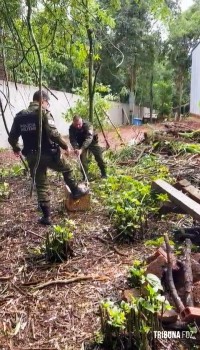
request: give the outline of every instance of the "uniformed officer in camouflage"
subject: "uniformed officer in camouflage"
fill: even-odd
[[[84,169],[87,175],[88,169],[88,162],[87,158],[88,154],[88,150],[93,154],[101,172],[101,178],[107,178],[106,170],[106,166],[102,154],[102,149],[98,143],[98,135],[94,131],[92,126],[87,122],[82,120],[81,116],[75,115],[72,123],[69,129],[69,136],[70,142],[74,150],[76,155],[80,156],[81,161]]]
[[[19,137],[21,136],[23,141],[23,147],[22,154],[26,157],[30,170],[31,176],[32,176],[37,157],[38,147],[39,123],[39,103],[41,97],[42,111],[42,129],[41,152],[40,161],[37,170],[35,179],[38,199],[43,215],[39,222],[42,224],[47,225],[51,224],[50,217],[50,200],[48,190],[47,169],[49,168],[58,172],[62,172],[65,182],[69,187],[74,198],[78,198],[86,194],[88,190],[79,188],[73,177],[71,168],[63,156],[60,151],[60,147],[65,151],[65,155],[69,155],[68,145],[61,136],[56,128],[53,117],[47,108],[49,107],[49,98],[47,93],[38,91],[33,94],[33,102],[31,102],[27,110],[23,110],[16,115],[10,132],[8,140],[12,147],[15,154],[20,156],[21,148],[18,142]]]

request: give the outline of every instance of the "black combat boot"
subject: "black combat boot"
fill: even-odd
[[[70,178],[72,177],[68,175],[70,174],[66,172],[64,173],[63,174],[64,180],[67,186],[70,188],[72,196],[75,199],[77,199],[89,193],[89,189],[87,188],[82,188],[78,186],[74,180],[74,179]]]
[[[78,186],[75,188],[71,189],[72,197],[75,199],[77,199],[89,193],[89,188],[82,188]]]
[[[107,178],[106,169],[104,168],[102,169],[101,170],[101,177],[102,179],[106,179]]]
[[[39,204],[43,214],[43,218],[42,216],[39,220],[39,223],[43,225],[51,225],[50,216],[50,207],[49,203],[40,202]]]

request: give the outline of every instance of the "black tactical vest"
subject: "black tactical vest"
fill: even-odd
[[[33,112],[25,111],[20,111],[16,116],[16,120],[17,128],[19,128],[19,132],[22,138],[24,147],[22,152],[25,156],[29,154],[37,151],[38,147],[39,124],[39,115],[37,111],[31,111]],[[41,152],[44,153],[50,153],[49,152],[51,148],[51,142],[48,137],[45,129],[43,128],[42,127],[42,131]]]

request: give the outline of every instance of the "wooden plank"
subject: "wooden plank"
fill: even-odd
[[[160,193],[167,193],[170,200],[179,206],[195,219],[200,221],[200,204],[197,203],[192,199],[187,196],[183,193],[172,186],[165,181],[160,179],[158,179],[152,183],[152,189]]]

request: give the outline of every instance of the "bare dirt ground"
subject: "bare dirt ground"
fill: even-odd
[[[52,219],[54,224],[59,224],[63,218],[69,218],[75,221],[77,227],[74,233],[74,257],[68,261],[61,264],[50,264],[46,262],[45,258],[37,254],[38,249],[45,243],[46,233],[51,229],[37,225],[38,214],[36,197],[30,198],[30,179],[24,176],[16,177],[8,177],[3,179],[8,182],[11,188],[10,197],[0,202],[0,350],[54,350],[84,350],[96,331],[100,329],[99,304],[101,300],[109,298],[115,300],[121,298],[122,291],[127,287],[127,272],[133,260],[147,255],[150,251],[140,243],[115,245],[116,249],[100,241],[98,237],[109,240],[113,233],[114,229],[105,209],[96,197],[92,194],[92,203],[90,212],[72,213],[67,213],[63,206],[63,183],[59,176],[49,176],[52,208]],[[149,126],[134,127],[134,126],[120,128],[121,137],[127,142],[136,137]],[[0,168],[6,167],[13,164],[16,160],[11,151],[0,152]],[[151,224],[151,228],[161,234],[170,228],[173,223],[173,219],[167,223],[161,219]],[[120,144],[115,132],[106,132],[108,139],[114,149],[118,148]],[[200,121],[192,119],[192,129],[200,129]],[[162,125],[154,124],[153,128],[162,128]],[[171,347],[170,349],[183,349],[183,347]],[[104,141],[101,135],[102,146]]]
[[[128,144],[131,140],[135,139],[138,140],[143,137],[142,136],[144,132],[147,132],[159,130],[164,130],[165,128],[165,124],[169,122],[161,122],[163,123],[148,124],[144,124],[140,126],[129,125],[127,126],[123,126],[117,129],[120,131],[120,134],[125,144]],[[121,146],[121,142],[117,135],[116,131],[105,131],[106,137],[111,147],[111,149],[115,150],[117,149]],[[190,117],[180,120],[178,123],[184,126],[185,125],[191,128],[191,130],[196,130],[200,129],[200,118],[196,117]],[[100,134],[100,140],[101,144],[105,146],[105,142],[104,138],[102,134]]]

